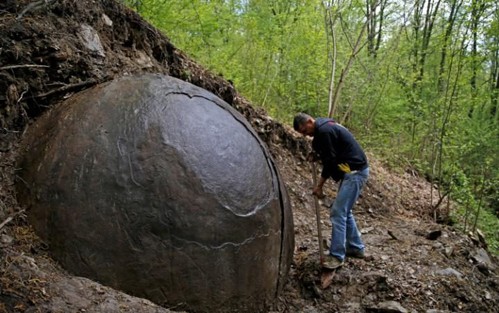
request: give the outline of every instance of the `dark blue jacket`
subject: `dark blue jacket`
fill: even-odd
[[[344,163],[348,163],[352,171],[357,170],[362,170],[368,167],[368,163],[367,158],[361,147],[352,134],[344,127],[331,119],[323,118],[317,118],[315,122],[315,130],[312,145],[314,151],[318,153],[323,163],[322,177],[327,178],[331,177],[336,181],[342,180],[344,173],[338,168],[338,164]]]

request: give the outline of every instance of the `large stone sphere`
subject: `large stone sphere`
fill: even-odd
[[[264,310],[275,300],[288,272],[294,245],[292,217],[288,197],[275,165],[266,147],[243,116],[216,96],[200,88],[172,77],[157,75],[145,75],[137,77],[128,77],[97,86],[73,96],[43,116],[27,130],[24,141],[26,149],[20,161],[19,200],[28,210],[30,220],[38,234],[48,243],[53,257],[74,274],[87,277],[132,294],[150,299],[154,302],[199,312],[252,312]]]

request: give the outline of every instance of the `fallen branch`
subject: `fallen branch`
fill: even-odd
[[[32,98],[42,98],[58,93],[64,92],[83,87],[92,86],[100,82],[96,80],[89,80],[84,82],[73,84],[66,85],[60,88],[56,89],[35,96]]]
[[[400,239],[396,236],[395,235],[391,230],[389,230],[387,231],[389,236],[393,239],[395,240],[399,240]]]
[[[24,210],[23,210],[16,212],[16,213],[11,216],[10,216],[0,224],[0,230],[7,224],[13,220],[16,216],[24,212]]]
[[[25,14],[30,11],[35,11],[39,9],[44,7],[48,7],[48,5],[54,0],[40,0],[31,3],[27,5],[23,11],[17,16],[16,20],[20,20],[24,15]]]
[[[0,67],[0,70],[4,70],[22,68],[47,68],[51,67],[47,65],[31,64],[23,64],[21,65],[12,65],[8,66]]]
[[[10,217],[8,217],[5,221],[0,224],[0,229],[1,229],[7,224],[14,219],[13,218],[11,215]]]

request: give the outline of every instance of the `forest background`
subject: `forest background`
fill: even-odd
[[[480,230],[484,233],[492,253],[499,253],[499,2],[492,0],[363,0],[354,1],[284,0],[122,0],[169,37],[175,46],[184,51],[205,67],[231,81],[239,92],[257,106],[263,107],[273,118],[289,125],[295,113],[303,111],[315,116],[331,116],[352,130],[365,148],[389,165],[392,170],[403,170],[424,176],[439,188],[432,191],[433,207],[430,211],[437,222],[452,223],[465,232]]]

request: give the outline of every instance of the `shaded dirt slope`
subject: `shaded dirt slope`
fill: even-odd
[[[425,312],[497,312],[499,305],[499,282],[495,260],[488,256],[479,240],[464,236],[450,227],[433,223],[427,216],[430,205],[430,186],[424,180],[409,174],[394,174],[389,172],[371,156],[371,177],[355,210],[364,239],[372,256],[367,260],[347,260],[346,265],[335,274],[328,288],[321,289],[316,220],[311,196],[311,168],[302,158],[309,144],[287,127],[274,121],[263,112],[255,109],[224,79],[206,71],[173,46],[168,39],[134,13],[113,1],[99,0],[5,1],[0,2],[0,254],[0,312],[168,312],[176,308],[163,308],[142,299],[134,298],[91,281],[69,275],[48,256],[46,245],[38,239],[26,221],[24,211],[17,203],[14,190],[16,149],[23,130],[34,119],[55,103],[95,84],[124,75],[146,72],[165,73],[185,80],[213,92],[244,114],[270,148],[288,188],[294,213],[296,248],[289,280],[274,309],[279,312],[398,312],[404,311]],[[321,212],[323,235],[328,239],[331,228],[326,205],[332,200],[324,200]],[[330,182],[327,199],[333,199],[336,186]]]

